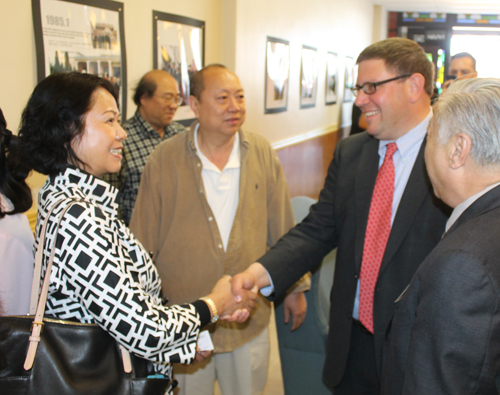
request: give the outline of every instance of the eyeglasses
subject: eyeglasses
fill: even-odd
[[[159,95],[156,96],[158,97],[166,103],[164,104],[172,104],[172,103],[176,104],[180,106],[182,104],[183,100],[182,96],[178,95],[170,94],[172,93],[168,93],[161,96]]]
[[[364,94],[371,95],[375,93],[377,89],[377,86],[393,81],[411,76],[413,74],[407,74],[405,75],[404,75],[385,80],[377,82],[367,82],[365,83],[361,86],[356,85],[355,87],[351,88],[351,90],[354,96],[357,96],[359,90],[363,90]]]

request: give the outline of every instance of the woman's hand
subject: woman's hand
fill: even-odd
[[[217,308],[218,314],[221,318],[221,319],[230,321],[243,322],[248,318],[252,309],[253,309],[258,298],[257,290],[256,286],[253,290],[243,290],[241,302],[236,302],[231,290],[231,277],[226,275],[217,282],[212,291],[207,297],[213,300]]]
[[[212,352],[213,351],[201,351],[198,346],[197,349],[197,350],[193,364],[195,364],[204,360],[210,356]]]

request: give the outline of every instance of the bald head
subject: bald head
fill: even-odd
[[[163,81],[177,84],[176,80],[167,72],[163,70],[151,70],[142,77],[137,86],[135,92],[133,99],[135,104],[139,107],[141,104],[141,98],[145,96],[146,97],[151,98],[154,94],[158,86],[158,83]]]
[[[199,101],[201,101],[201,94],[205,88],[204,79],[206,73],[212,71],[224,70],[233,74],[231,71],[221,64],[211,64],[204,67],[198,71],[191,77],[190,84],[190,95],[195,97]]]

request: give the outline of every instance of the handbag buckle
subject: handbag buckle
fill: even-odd
[[[44,324],[43,322],[33,321],[32,325],[31,326],[31,330],[30,330],[32,333],[35,325],[39,325],[41,326],[40,330],[40,334],[42,333]]]

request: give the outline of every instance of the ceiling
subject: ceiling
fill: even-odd
[[[465,13],[500,14],[500,0],[413,0],[373,0],[374,5],[382,5],[389,11],[404,11],[427,12]]]

